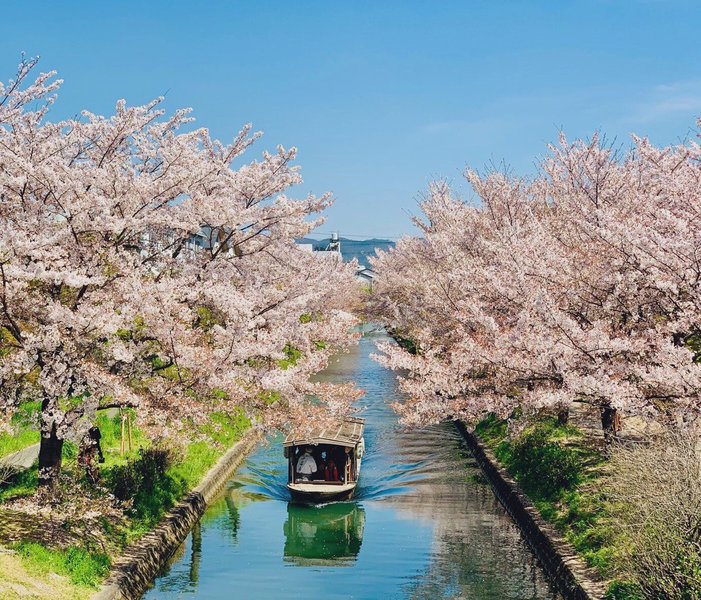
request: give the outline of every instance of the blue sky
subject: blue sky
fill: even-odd
[[[338,199],[321,231],[339,230],[342,235],[396,237],[412,231],[408,215],[417,212],[417,201],[432,179],[448,178],[463,197],[471,196],[460,175],[467,165],[477,169],[504,161],[517,173],[529,173],[561,129],[570,137],[586,137],[597,129],[624,143],[632,131],[665,145],[693,134],[696,118],[701,116],[701,52],[699,44],[700,0],[463,1],[287,2],[260,1],[198,2],[161,1],[83,2],[4,2],[0,55],[0,80],[10,79],[21,52],[42,57],[42,70],[56,69],[65,82],[54,118],[71,115],[83,108],[107,115],[120,97],[135,105],[167,92],[167,108],[193,107],[200,126],[207,126],[214,136],[228,140],[245,122],[266,133],[256,151],[277,145],[297,146],[305,182],[295,193],[332,191]]]

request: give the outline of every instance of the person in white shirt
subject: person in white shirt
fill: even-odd
[[[311,479],[311,475],[317,471],[317,465],[312,453],[312,448],[308,446],[305,448],[304,453],[299,459],[297,463],[297,468],[298,480],[307,481]]]

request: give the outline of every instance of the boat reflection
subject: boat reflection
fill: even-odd
[[[350,566],[356,561],[362,542],[365,520],[365,512],[362,506],[355,503],[335,503],[319,506],[294,504],[290,503],[287,508],[287,519],[284,525],[285,542],[284,551],[284,562],[291,563],[297,566]]]

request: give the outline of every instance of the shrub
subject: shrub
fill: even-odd
[[[152,447],[140,450],[138,459],[129,461],[124,465],[115,466],[110,470],[107,480],[112,492],[119,500],[132,502],[132,509],[137,520],[141,521],[150,526],[156,523],[164,513],[174,505],[185,492],[187,488],[186,482],[168,471],[175,461],[175,454],[172,449],[165,447]]]
[[[701,444],[697,432],[683,431],[666,434],[647,445],[619,446],[612,453],[610,474],[606,478],[604,490],[609,496],[611,519],[618,532],[616,544],[622,563],[622,575],[636,584],[647,598],[662,598],[685,600],[701,597]]]
[[[604,600],[645,600],[639,587],[635,584],[628,582],[620,582],[616,581],[611,583],[604,597]]]
[[[551,427],[547,424],[539,423],[526,431],[511,444],[510,461],[509,469],[515,474],[527,493],[535,498],[550,499],[556,499],[563,491],[573,489],[579,480],[582,467],[580,458],[575,450],[564,446],[558,442],[551,439],[552,434]]]

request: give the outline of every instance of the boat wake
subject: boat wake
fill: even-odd
[[[353,500],[378,500],[410,492],[441,469],[440,465],[445,463],[445,457],[437,456],[440,452],[439,438],[445,439],[446,429],[442,427],[410,432],[389,428],[385,430],[368,427],[366,434],[367,449],[363,462],[360,479]],[[282,455],[278,441],[273,439],[251,456],[229,485],[229,490],[236,490],[236,495],[242,498],[288,502],[293,499],[287,487],[287,465]]]

